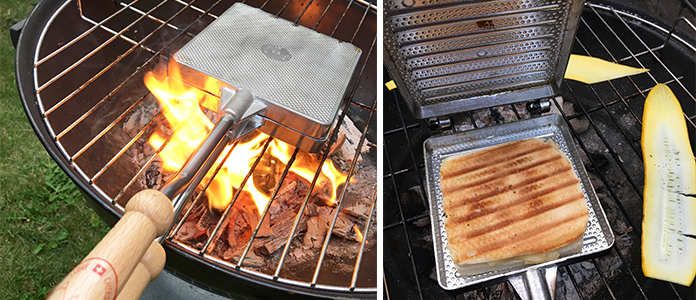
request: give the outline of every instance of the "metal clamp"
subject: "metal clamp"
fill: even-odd
[[[553,266],[545,269],[531,268],[525,272],[508,278],[513,287],[522,300],[554,300],[557,275],[557,266]]]
[[[453,126],[450,117],[446,116],[440,116],[442,117],[437,117],[429,118],[428,121],[428,126],[431,131],[438,132],[446,133],[454,131],[453,130]]]
[[[536,115],[548,112],[550,111],[551,105],[550,100],[546,99],[547,100],[538,100],[530,102],[527,103],[526,107],[529,112]]]

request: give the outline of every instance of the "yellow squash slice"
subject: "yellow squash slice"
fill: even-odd
[[[642,225],[642,268],[645,276],[668,281],[687,286],[691,285],[696,273],[696,217],[696,165],[689,141],[685,119],[680,104],[667,85],[657,84],[649,94],[645,102],[643,118],[641,143],[645,168],[644,203],[644,213]]]
[[[634,68],[610,62],[597,58],[579,55],[571,54],[565,73],[564,78],[579,81],[587,84],[591,84],[599,82],[647,72],[649,69]]]

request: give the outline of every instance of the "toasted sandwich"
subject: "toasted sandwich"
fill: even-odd
[[[582,247],[582,239],[589,216],[585,198],[578,179],[569,160],[553,141],[544,142],[538,139],[528,139],[495,146],[471,153],[448,157],[442,163],[440,181],[443,199],[448,248],[460,274],[469,275],[548,261],[579,252]]]

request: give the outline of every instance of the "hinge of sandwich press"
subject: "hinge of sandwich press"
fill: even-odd
[[[535,115],[540,115],[543,113],[549,112],[551,107],[551,103],[549,99],[539,99],[541,100],[532,101],[527,103],[526,107],[530,114]]]
[[[449,133],[453,132],[453,128],[451,120],[449,116],[440,116],[442,117],[437,117],[429,118],[428,121],[428,126],[430,130],[436,134],[445,133]]]
[[[231,114],[236,118],[236,124],[229,130],[234,140],[238,139],[248,134],[263,125],[262,113],[266,111],[268,108],[266,104],[258,100],[254,99],[247,109],[241,112],[236,107],[237,103],[231,102],[236,92],[230,88],[224,87],[221,90],[221,94],[218,113]]]

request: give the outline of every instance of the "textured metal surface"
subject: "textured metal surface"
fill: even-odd
[[[196,79],[201,75],[192,73],[199,72],[213,77],[232,87],[248,89],[269,106],[266,117],[302,134],[317,138],[326,136],[335,118],[362,50],[352,45],[301,26],[294,26],[292,22],[275,17],[259,9],[240,3],[236,3],[173,56],[176,61],[189,68],[182,72],[182,79],[205,90],[205,84]],[[220,90],[207,90],[215,95]]]
[[[548,0],[484,1],[469,2],[428,0],[406,0],[402,1],[384,1],[385,63],[398,85],[411,111],[418,117],[423,118],[551,96],[557,92],[561,77],[566,65],[581,6],[579,1]],[[448,102],[456,102],[454,112],[451,105],[445,106],[439,105]]]
[[[565,126],[561,117],[556,115],[535,118],[466,132],[428,138],[424,144],[425,167],[428,198],[430,202],[430,214],[433,231],[433,242],[438,282],[445,289],[451,290],[502,277],[514,275],[530,269],[553,265],[566,260],[602,251],[611,247],[614,242],[614,236],[610,228],[604,212],[591,185],[587,174],[568,130]],[[589,220],[583,239],[583,246],[581,252],[552,261],[536,265],[483,273],[477,275],[465,276],[458,273],[449,252],[445,250],[447,246],[447,236],[445,230],[443,215],[443,198],[439,183],[441,162],[446,157],[508,142],[530,138],[549,138],[559,145],[560,149],[569,157],[574,170],[580,179],[580,183],[588,206],[589,214]]]

